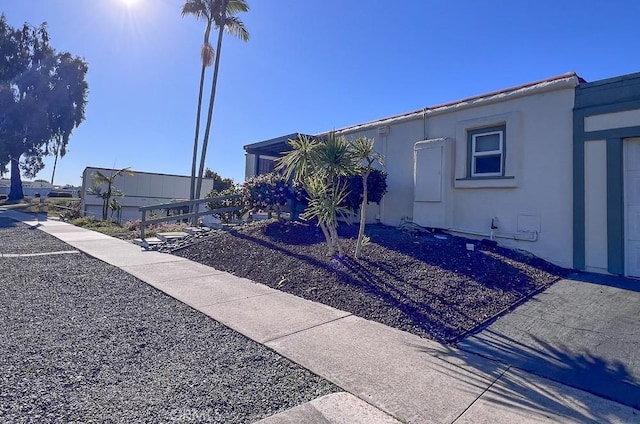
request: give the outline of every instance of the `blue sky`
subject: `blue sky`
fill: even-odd
[[[206,164],[223,176],[241,182],[244,175],[244,145],[294,132],[318,133],[574,71],[588,81],[640,72],[639,35],[640,1],[562,1],[407,0],[399,2],[368,0],[248,0],[252,11],[241,16],[252,36],[247,44],[227,36],[224,41],[212,132]],[[35,25],[47,20],[53,47],[87,59],[90,92],[85,122],[72,134],[67,155],[59,162],[55,184],[80,184],[82,170],[87,166],[130,168],[140,171],[189,175],[190,169],[200,67],[199,54],[205,24],[191,17],[181,18],[179,0],[127,0],[0,0],[0,10],[14,27],[26,21]],[[51,160],[38,177],[51,179]]]

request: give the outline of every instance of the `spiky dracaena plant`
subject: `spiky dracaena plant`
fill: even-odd
[[[309,197],[309,205],[300,217],[307,220],[317,218],[327,242],[329,255],[333,256],[336,252],[343,257],[343,253],[337,231],[337,222],[338,216],[350,213],[347,207],[340,206],[348,194],[346,186],[340,183],[339,177],[353,174],[357,169],[351,150],[345,138],[332,132],[324,139],[312,138],[300,134],[296,140],[288,140],[292,150],[284,156],[278,160],[277,170],[283,171],[286,178],[290,178],[303,186]]]
[[[383,164],[383,156],[374,150],[375,140],[364,137],[360,137],[350,142],[350,147],[353,158],[356,160],[358,168],[358,174],[361,175],[363,184],[363,196],[360,211],[360,220],[358,236],[354,256],[356,259],[360,256],[365,238],[366,207],[368,202],[368,196],[367,181],[369,176],[373,169],[375,163]]]

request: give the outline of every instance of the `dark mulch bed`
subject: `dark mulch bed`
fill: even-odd
[[[323,236],[319,228],[309,224],[271,220],[249,224],[229,231],[217,231],[195,244],[176,250],[175,254],[301,297],[326,304],[421,336],[448,343],[454,342],[489,319],[557,280],[567,271],[535,257],[504,248],[489,246],[476,241],[474,251],[468,251],[465,245],[471,240],[450,236],[442,240],[431,234],[411,234],[392,227],[378,225],[368,226],[366,232],[372,241],[365,248],[363,257],[357,260],[352,257],[358,226],[341,226],[339,230],[347,256],[339,260],[328,258]]]

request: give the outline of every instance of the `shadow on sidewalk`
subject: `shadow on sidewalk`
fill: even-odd
[[[608,361],[585,350],[578,352],[572,351],[565,346],[553,346],[535,337],[531,337],[531,344],[526,344],[490,330],[485,330],[482,334],[482,338],[473,337],[462,342],[455,348],[446,346],[436,349],[421,349],[448,362],[454,361],[480,370],[485,357],[497,360],[506,366],[511,366],[508,371],[492,388],[493,395],[489,396],[490,401],[505,405],[512,409],[531,409],[556,414],[568,419],[580,422],[626,422],[629,418],[627,414],[615,415],[621,411],[603,410],[597,405],[591,404],[582,391],[571,389],[576,388],[637,409],[635,416],[640,422],[640,384],[633,377],[625,365],[618,361]],[[562,385],[551,384],[551,388],[540,384],[543,381],[523,373],[522,370],[562,384]],[[495,377],[498,372],[494,370],[488,373]]]

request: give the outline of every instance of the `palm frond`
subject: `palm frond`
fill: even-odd
[[[250,8],[246,0],[230,0],[227,6],[227,15],[234,15],[238,13],[244,12],[248,12]]]
[[[181,14],[184,17],[188,15],[192,15],[199,19],[208,19],[208,10],[206,2],[203,0],[187,0],[182,7]]]
[[[331,179],[338,176],[352,175],[356,170],[354,164],[353,156],[346,139],[342,136],[337,135],[333,132],[330,132],[325,142],[320,144],[320,146],[317,150],[317,160],[320,168],[322,168]]]
[[[355,160],[363,167],[370,168],[373,163],[377,162],[383,165],[383,158],[381,154],[375,151],[375,140],[364,137],[360,137],[350,141],[350,146],[351,152]]]
[[[314,172],[315,156],[315,152],[319,144],[317,139],[300,134],[296,139],[289,139],[288,142],[292,149],[284,155],[276,160],[277,164],[276,171],[284,171],[285,178],[288,180],[292,178],[297,182],[302,182],[307,175]]]
[[[313,175],[306,178],[304,186],[309,196],[309,202],[308,206],[300,216],[303,220],[309,220],[314,218],[318,219],[319,223],[330,224],[335,223],[338,216],[346,217],[352,212],[345,206],[341,205],[348,195],[348,188],[344,185],[328,186],[323,178],[317,175]]]
[[[231,35],[238,38],[243,41],[249,41],[250,35],[245,25],[238,17],[234,16],[227,16],[226,21],[225,30]]]

